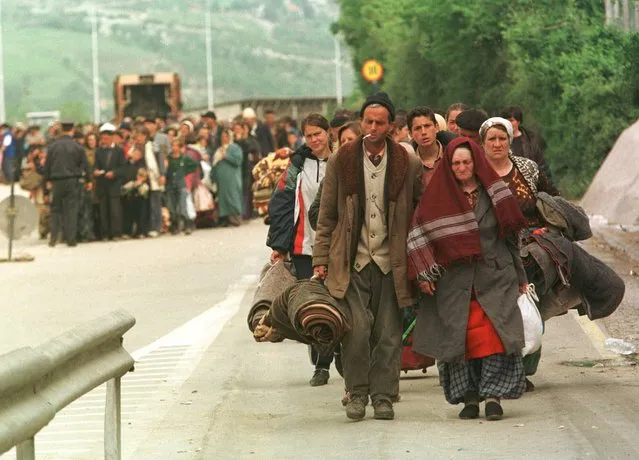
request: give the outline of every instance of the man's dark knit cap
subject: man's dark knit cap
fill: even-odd
[[[478,109],[468,109],[459,114],[456,119],[456,123],[460,128],[465,129],[471,131],[476,131],[478,132],[482,124],[488,119],[488,115],[484,110]]]
[[[377,104],[383,106],[389,111],[390,115],[390,122],[394,121],[395,117],[395,107],[387,93],[383,92],[378,92],[368,97],[364,103],[362,107],[360,112],[360,116],[363,117],[365,109],[369,106]]]

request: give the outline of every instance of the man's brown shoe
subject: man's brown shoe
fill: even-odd
[[[394,420],[394,412],[392,404],[389,400],[385,399],[381,399],[373,402],[374,414],[374,418],[380,420]]]
[[[366,410],[366,406],[368,402],[367,396],[361,395],[351,395],[349,400],[346,406],[346,414],[349,419],[354,420],[362,420],[365,416]]]

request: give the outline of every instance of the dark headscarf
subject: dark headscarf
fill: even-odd
[[[471,152],[474,165],[474,175],[491,199],[498,222],[501,238],[510,233],[516,233],[527,225],[515,198],[508,187],[488,163],[481,147],[469,138],[461,137],[451,141],[447,147],[441,164],[436,170],[414,214],[407,242],[408,252],[409,274],[411,279],[435,281],[440,276],[443,268],[458,260],[471,260],[481,255],[481,248],[478,224],[474,211],[452,171],[452,157],[458,147],[467,147]]]

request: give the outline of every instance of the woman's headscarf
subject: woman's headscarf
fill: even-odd
[[[194,131],[194,127],[193,123],[190,120],[186,119],[188,120],[183,120],[180,125],[181,126],[187,126],[187,127],[189,130],[189,132],[193,132]]]
[[[515,233],[524,228],[526,223],[516,200],[505,183],[490,166],[481,147],[469,138],[461,137],[455,139],[448,144],[441,163],[435,172],[413,216],[407,243],[409,274],[410,279],[434,281],[440,277],[445,267],[458,260],[471,260],[481,255],[481,248],[478,224],[474,211],[452,171],[452,155],[458,147],[467,147],[471,152],[474,164],[474,175],[491,199],[498,223],[501,238],[510,233]]]
[[[224,129],[223,133],[228,135],[229,140],[229,144],[220,145],[217,149],[213,157],[212,165],[215,165],[220,162],[224,158],[229,146],[234,143],[232,131]],[[220,139],[223,138],[221,134]]]
[[[479,132],[482,142],[484,141],[487,130],[494,126],[499,125],[503,126],[506,130],[509,138],[509,142],[512,144],[514,137],[514,132],[512,124],[509,120],[501,117],[493,117],[486,120],[481,126]]]

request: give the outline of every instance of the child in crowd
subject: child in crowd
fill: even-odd
[[[137,170],[135,180],[130,181],[122,186],[122,196],[125,203],[125,232],[132,237],[142,238],[148,234],[149,204],[148,200],[150,188],[148,181],[148,173],[147,169],[142,167]]]
[[[185,181],[185,176],[197,170],[199,163],[188,156],[184,155],[185,149],[185,145],[183,140],[179,138],[175,138],[172,142],[172,150],[171,154],[168,158],[168,165],[166,175],[166,195],[171,217],[171,234],[177,234],[180,230],[180,218],[184,219],[184,230],[187,235],[191,233],[195,226],[194,220],[194,216],[189,216],[187,209],[187,198],[188,192]]]

